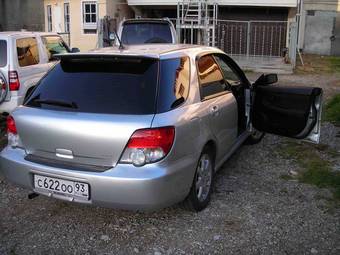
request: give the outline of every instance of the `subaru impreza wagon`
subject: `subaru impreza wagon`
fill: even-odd
[[[319,141],[322,89],[309,87],[285,87],[270,85],[277,81],[277,75],[263,75],[254,83],[250,83],[244,73],[234,61],[220,50],[210,47],[183,45],[160,44],[128,46],[122,49],[112,47],[85,53],[59,55],[60,61],[40,81],[22,106],[18,107],[7,119],[8,133],[8,144],[0,154],[1,171],[8,180],[36,193],[67,201],[109,207],[139,210],[152,210],[164,207],[183,201],[191,209],[200,211],[208,205],[211,195],[214,174],[239,146],[245,142],[258,143],[266,132],[298,139],[309,139],[315,142]]]

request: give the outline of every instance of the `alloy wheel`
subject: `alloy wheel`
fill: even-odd
[[[208,154],[203,154],[201,157],[197,168],[196,181],[195,185],[197,198],[200,202],[202,202],[206,200],[209,194],[211,186],[212,180],[212,166],[210,158]]]

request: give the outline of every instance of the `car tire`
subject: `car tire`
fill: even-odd
[[[195,174],[192,185],[190,191],[188,195],[183,203],[183,207],[188,210],[193,211],[199,212],[206,208],[210,201],[212,190],[214,170],[214,165],[213,154],[209,148],[205,148],[201,154],[197,165]]]
[[[245,143],[247,145],[253,145],[258,143],[262,140],[265,135],[265,133],[257,130],[255,128],[253,132],[246,140]]]

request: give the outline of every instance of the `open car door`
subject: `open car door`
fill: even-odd
[[[286,87],[272,85],[268,86],[266,85],[263,86],[259,85],[254,87],[252,110],[252,123],[253,127],[260,131],[283,136],[299,139],[305,139],[315,143],[319,143],[320,135],[320,128],[322,104],[322,89],[314,87],[296,87],[292,86]]]

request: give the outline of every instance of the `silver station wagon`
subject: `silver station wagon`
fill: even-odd
[[[60,61],[39,82],[22,106],[18,107],[7,119],[8,144],[0,155],[1,172],[12,182],[39,194],[68,201],[100,206],[138,210],[155,210],[183,201],[187,208],[198,211],[204,209],[210,201],[214,174],[241,144],[259,142],[265,133],[269,133],[319,142],[322,89],[318,88],[268,86],[278,81],[276,74],[263,75],[254,83],[250,83],[243,72],[234,61],[223,52],[215,48],[189,45],[158,44],[127,46],[123,49],[112,47],[85,53],[59,55]]]

